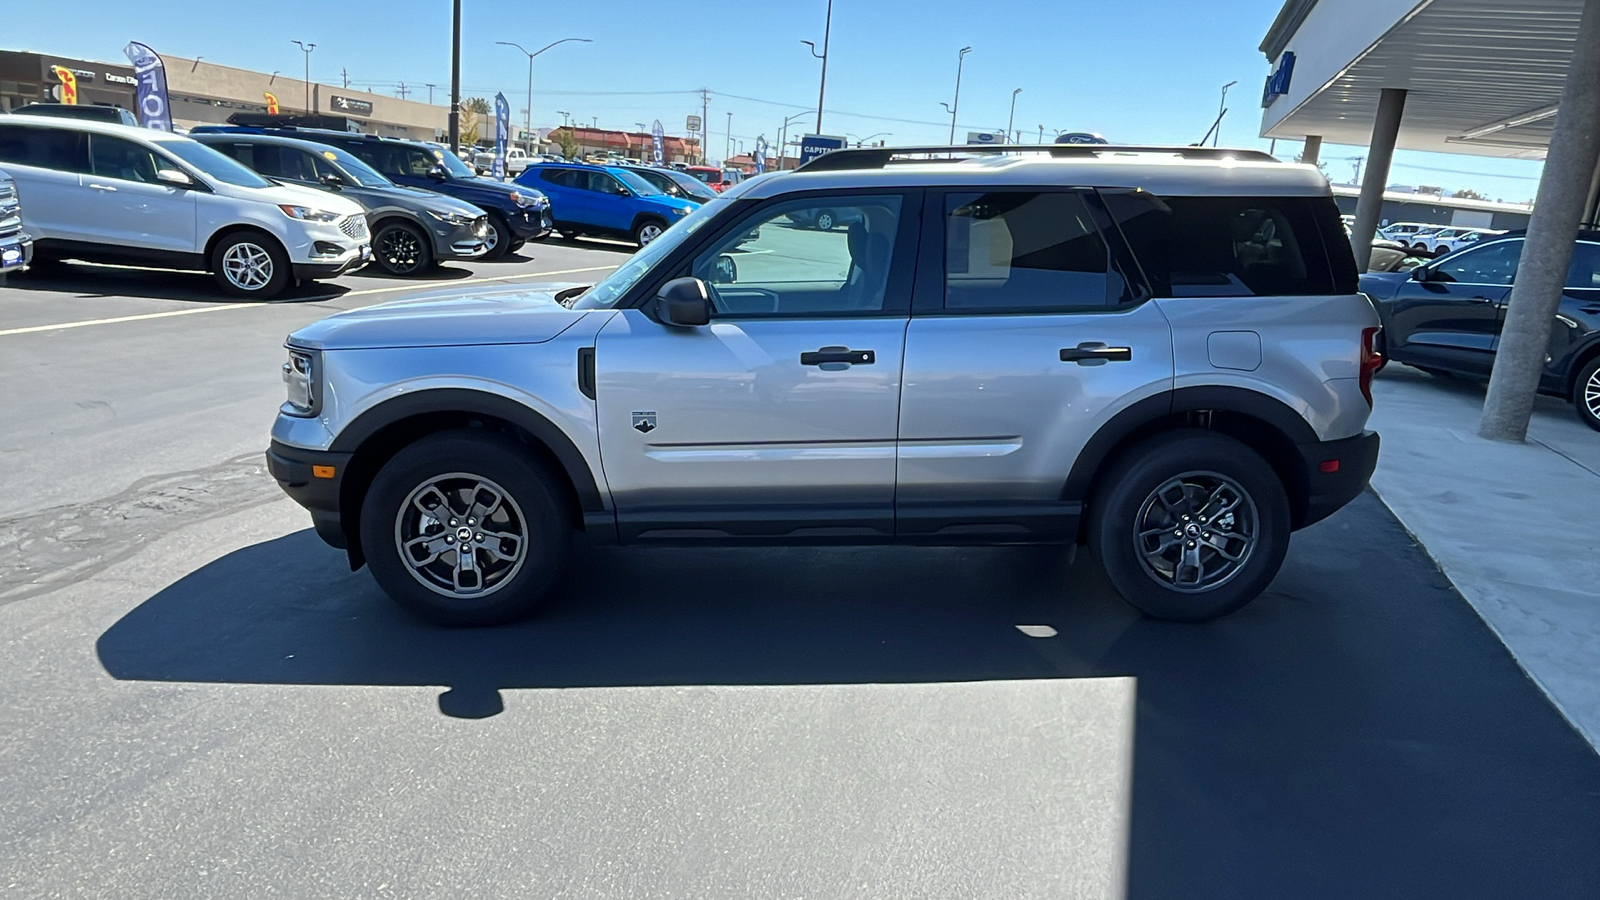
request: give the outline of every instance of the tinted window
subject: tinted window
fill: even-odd
[[[71,172],[88,172],[87,144],[84,133],[65,129],[33,127],[0,124],[0,162]]]
[[[1568,288],[1587,289],[1600,289],[1600,243],[1579,242],[1575,245],[1573,259],[1566,284]]]
[[[718,315],[811,316],[882,312],[887,306],[887,288],[900,219],[901,197],[890,195],[802,200],[772,205],[746,220],[696,258],[691,273],[714,286],[713,305]],[[800,221],[813,221],[824,208],[842,215],[847,209],[853,220],[848,227],[824,231],[795,224]]]
[[[145,146],[121,138],[92,133],[89,138],[91,169],[93,174],[99,177],[146,183],[156,183],[156,170],[161,167],[155,154]]]
[[[207,176],[232,185],[253,188],[271,187],[271,183],[233,159],[198,142],[187,138],[158,139],[157,145],[164,151],[177,157]]]
[[[1356,269],[1332,198],[1156,197],[1146,192],[1105,192],[1105,199],[1135,254],[1156,296],[1178,297],[1276,295],[1322,295],[1354,292]]]
[[[1433,278],[1440,281],[1474,284],[1499,285],[1511,285],[1520,257],[1522,243],[1521,239],[1496,242],[1456,254],[1433,268]]]
[[[560,187],[576,187],[579,174],[576,170],[566,169],[546,169],[541,171],[541,180]]]
[[[948,195],[945,207],[945,309],[1019,310],[1102,307],[1122,297],[1121,278],[1112,278],[1109,251],[1081,194],[1069,192],[995,192]]]

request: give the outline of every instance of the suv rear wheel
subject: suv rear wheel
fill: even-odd
[[[1209,431],[1185,430],[1162,434],[1134,446],[1104,477],[1090,509],[1089,547],[1125,601],[1149,616],[1177,621],[1205,621],[1236,611],[1258,596],[1277,574],[1287,550],[1290,530],[1288,497],[1278,476],[1258,454],[1238,441]]]
[[[408,611],[439,624],[458,626],[496,625],[519,619],[533,611],[558,576],[573,535],[562,494],[548,474],[519,444],[498,435],[463,430],[432,434],[403,449],[384,466],[369,489],[361,511],[360,540],[374,578],[390,597]]]
[[[276,296],[293,282],[293,274],[287,255],[274,239],[252,232],[241,232],[223,238],[213,249],[210,262],[213,276],[223,291],[233,296],[265,300]]]

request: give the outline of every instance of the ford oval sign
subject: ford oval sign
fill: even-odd
[[[1054,142],[1058,144],[1110,144],[1105,138],[1097,133],[1079,132],[1067,132],[1057,136]]]

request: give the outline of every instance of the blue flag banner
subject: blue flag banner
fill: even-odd
[[[664,130],[662,124],[659,120],[655,120],[652,126],[652,153],[654,165],[659,166],[665,165],[665,143]]]
[[[763,136],[759,136],[756,142],[755,151],[755,160],[754,162],[756,175],[763,174],[766,170],[766,156],[768,148],[767,140]]]
[[[138,120],[143,127],[170,132],[173,128],[170,113],[166,78],[162,58],[145,44],[131,41],[124,49],[134,68],[137,86],[137,104]]]
[[[503,93],[497,93],[495,100],[495,153],[492,169],[492,176],[496,179],[503,180],[507,173],[507,149],[509,134],[509,104]]]

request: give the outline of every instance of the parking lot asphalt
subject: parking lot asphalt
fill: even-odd
[[[355,278],[296,301],[156,318],[127,317],[225,307],[188,275],[80,270],[65,279],[15,280],[0,296],[0,678],[0,894],[20,896],[1109,896],[1125,868],[1128,897],[1590,897],[1600,891],[1600,763],[1373,494],[1295,537],[1284,570],[1261,600],[1216,624],[1186,626],[1141,619],[1121,603],[1085,554],[1075,564],[1046,549],[586,549],[542,615],[509,629],[444,631],[409,620],[317,538],[260,467],[285,333],[333,310],[397,297],[388,279]],[[545,244],[519,262],[465,266],[457,279],[584,280],[623,258],[614,248]]]

